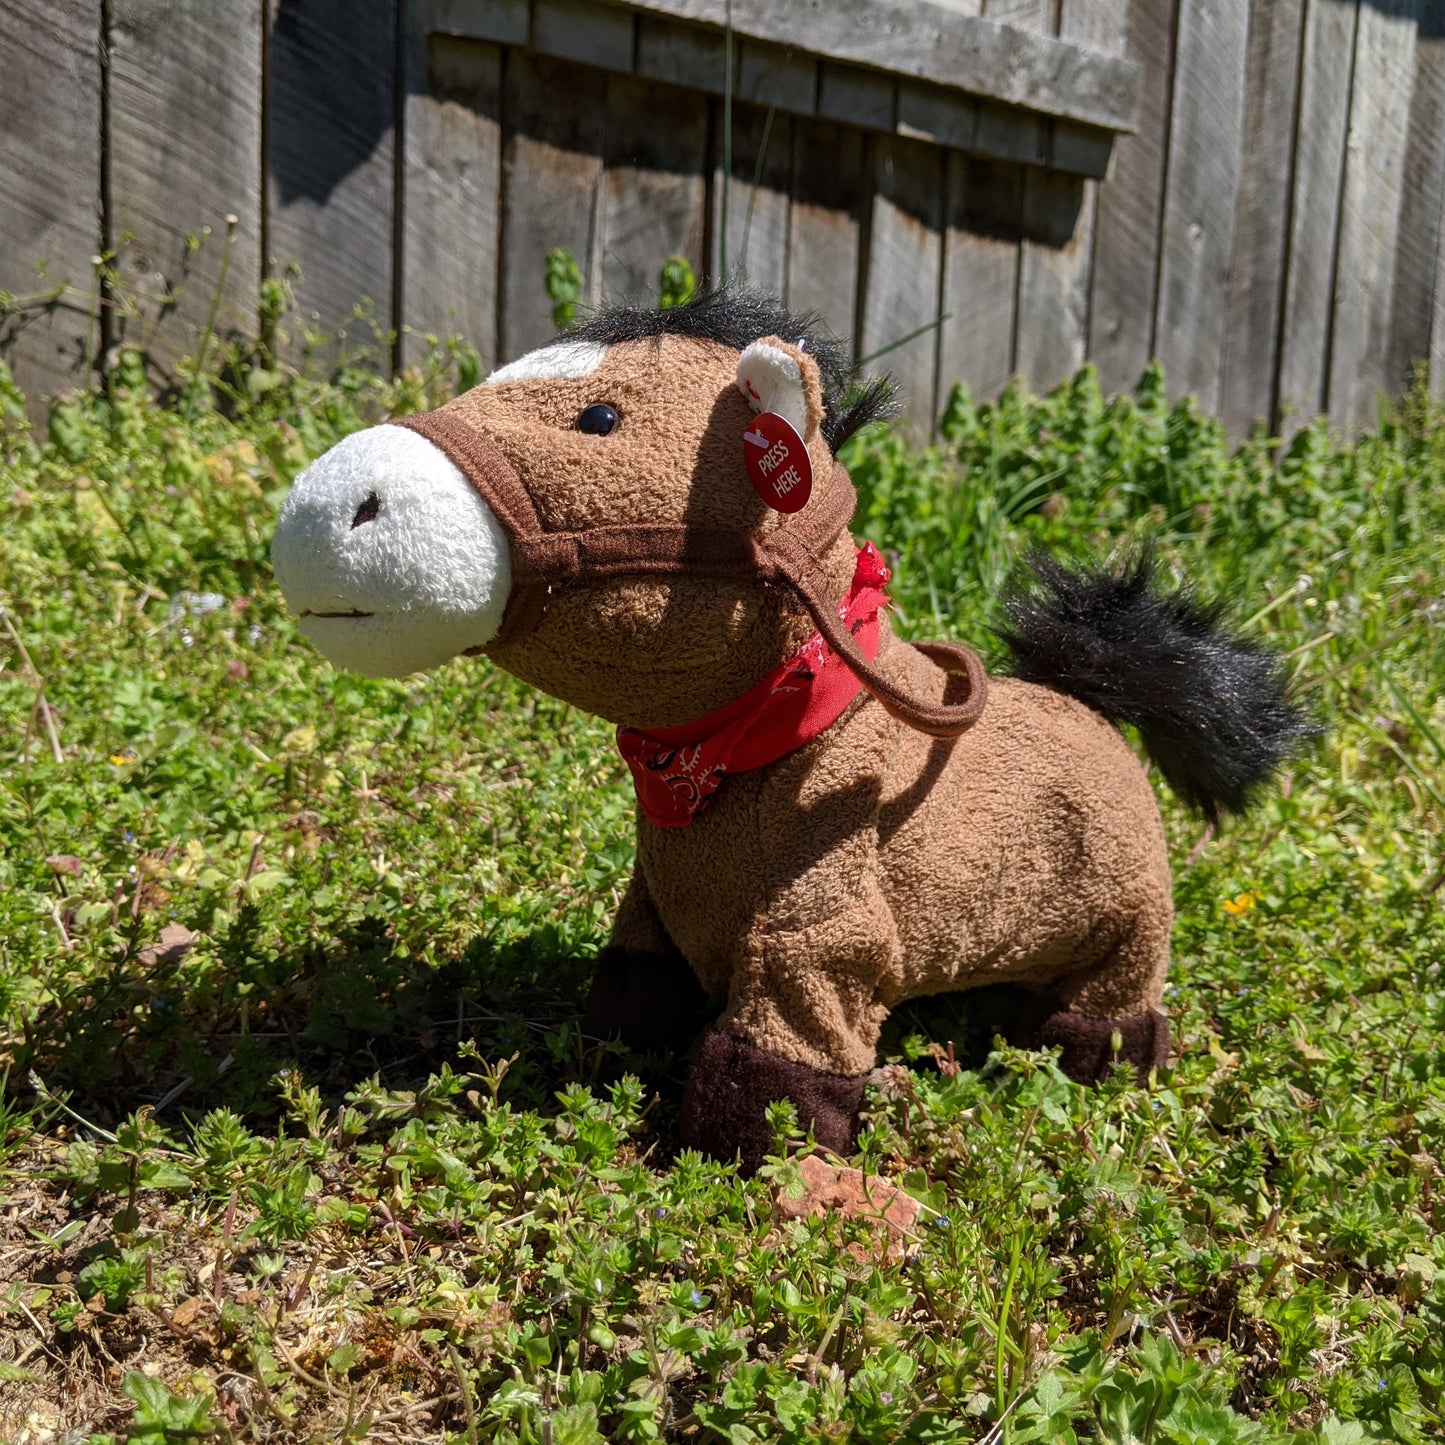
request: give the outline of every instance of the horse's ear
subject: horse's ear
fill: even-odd
[[[774,336],[754,341],[740,353],[737,371],[737,384],[755,412],[771,412],[783,416],[807,443],[811,443],[818,433],[823,416],[822,380],[817,362],[800,344],[792,344]]]

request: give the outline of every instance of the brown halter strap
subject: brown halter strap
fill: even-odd
[[[851,521],[858,499],[846,471],[837,461],[828,488],[790,522],[764,536],[679,524],[638,524],[596,527],[574,532],[546,532],[531,498],[505,455],[485,434],[444,409],[397,419],[392,423],[417,432],[442,450],[477,488],[509,536],[514,587],[495,643],[527,634],[541,622],[551,589],[573,583],[629,575],[750,576],[787,586],[805,606],[826,642],[841,656],[866,689],[898,720],[925,734],[944,739],[958,737],[981,717],[987,697],[987,677],[978,656],[963,645],[938,642],[912,644],[944,671],[967,677],[967,693],[959,703],[936,703],[913,696],[869,662],[839,616],[823,558]]]

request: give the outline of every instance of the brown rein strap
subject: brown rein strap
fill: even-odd
[[[986,704],[988,685],[983,663],[971,649],[956,643],[932,642],[910,644],[946,672],[967,677],[968,689],[959,702],[935,702],[912,695],[869,661],[828,596],[829,578],[821,557],[824,548],[813,549],[796,527],[777,530],[766,538],[762,550],[776,558],[771,574],[791,586],[808,610],[824,639],[844,660],[863,685],[893,717],[916,730],[940,739],[955,739],[979,720]],[[830,491],[845,490],[850,519],[857,495],[840,465]]]
[[[963,645],[939,642],[911,644],[944,671],[967,677],[968,689],[962,701],[937,703],[911,695],[869,661],[840,617],[823,558],[850,524],[858,498],[846,471],[837,461],[829,484],[805,510],[764,536],[678,524],[603,526],[572,532],[545,531],[535,505],[507,458],[484,433],[444,409],[400,418],[391,423],[415,431],[443,451],[479,491],[506,532],[512,551],[513,593],[494,643],[524,635],[541,622],[551,589],[568,583],[627,575],[754,576],[786,585],[806,607],[823,638],[890,715],[916,730],[938,738],[955,739],[980,719],[987,699],[987,677],[978,656]]]

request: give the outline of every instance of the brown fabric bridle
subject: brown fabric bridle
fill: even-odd
[[[845,469],[835,461],[833,475],[823,493],[788,524],[764,536],[679,524],[605,525],[572,532],[545,531],[532,499],[509,461],[489,437],[454,414],[443,410],[411,415],[391,422],[420,434],[446,454],[478,490],[509,537],[514,586],[495,643],[526,635],[542,621],[550,592],[560,586],[622,576],[750,577],[787,586],[805,606],[822,636],[889,713],[912,728],[938,738],[957,738],[980,718],[987,698],[987,677],[978,656],[963,645],[940,642],[911,644],[943,670],[966,677],[969,689],[961,702],[937,703],[911,695],[869,661],[838,615],[824,558],[851,521],[858,499]]]

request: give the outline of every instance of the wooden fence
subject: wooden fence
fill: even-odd
[[[0,324],[0,350],[36,394],[78,383],[86,365],[120,340],[137,341],[165,369],[212,327],[251,331],[261,277],[299,261],[298,314],[322,331],[348,325],[362,296],[406,362],[430,332],[461,331],[491,364],[552,334],[542,263],[554,245],[577,255],[589,302],[653,294],[662,259],[681,252],[704,277],[735,265],[796,308],[816,307],[866,355],[884,350],[920,424],[930,422],[955,379],[991,396],[1017,371],[1042,389],[1092,359],[1109,389],[1130,387],[1151,357],[1239,434],[1259,417],[1278,427],[1323,410],[1346,427],[1373,420],[1379,392],[1398,393],[1414,363],[1433,357],[1445,381],[1445,287],[1439,281],[1445,166],[1445,0],[751,0],[732,0],[733,49],[725,45],[724,0],[152,0],[0,0],[0,287],[16,297]],[[94,322],[93,257],[114,252],[119,285]]]

